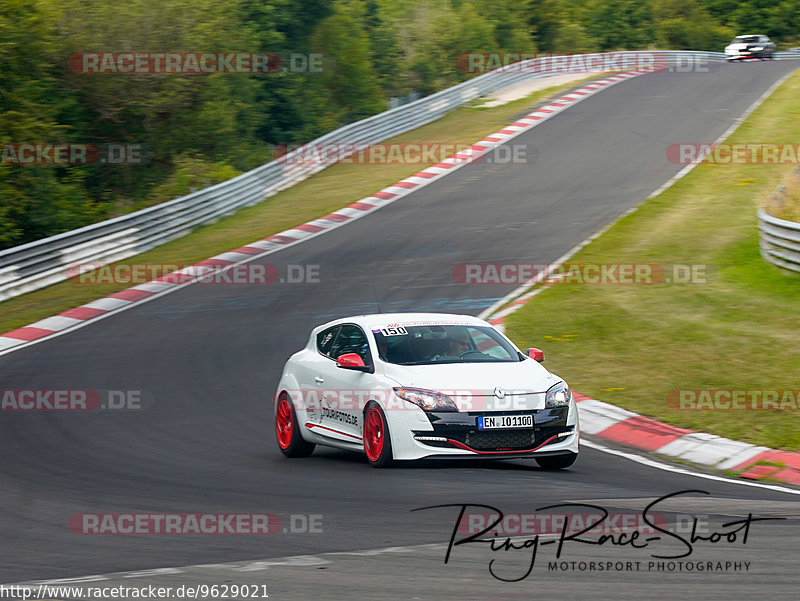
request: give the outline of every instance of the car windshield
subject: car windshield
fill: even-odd
[[[394,325],[390,327],[373,327],[372,332],[375,337],[380,357],[383,361],[399,365],[425,365],[451,363],[518,362],[522,360],[519,354],[509,342],[493,328],[473,325]]]
[[[758,36],[738,36],[740,37],[736,37],[733,43],[757,43],[760,41],[759,40]]]

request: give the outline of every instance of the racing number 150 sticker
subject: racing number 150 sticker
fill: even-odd
[[[401,326],[397,327],[393,327],[381,328],[380,332],[385,336],[408,335],[407,329]]]

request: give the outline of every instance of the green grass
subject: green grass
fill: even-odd
[[[234,215],[198,229],[189,235],[142,254],[126,259],[124,263],[149,264],[188,265],[261,239],[327,214],[374,193],[430,165],[426,164],[339,164],[326,169],[306,180],[254,206],[240,210]],[[435,122],[388,140],[383,143],[456,144],[460,148],[468,146],[530,112],[531,107],[547,99],[563,93],[575,85],[598,77],[593,75],[585,80],[539,90],[524,98],[493,108],[467,106],[453,111]],[[72,279],[0,303],[0,334],[129,287],[129,284],[78,284]]]
[[[727,410],[681,411],[666,404],[669,391],[685,389],[800,389],[800,277],[768,265],[759,255],[755,211],[795,166],[791,165],[715,165],[703,163],[667,191],[644,204],[578,253],[571,263],[617,263],[708,264],[713,275],[708,283],[635,285],[554,285],[507,319],[507,333],[521,346],[541,346],[548,357],[548,368],[565,378],[576,391],[676,425],[780,449],[800,451],[800,412],[796,410]],[[795,73],[730,137],[730,142],[796,142],[800,137],[800,73]]]

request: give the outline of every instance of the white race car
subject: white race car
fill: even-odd
[[[274,397],[275,423],[278,445],[286,457],[309,456],[317,444],[363,452],[374,467],[386,467],[394,461],[427,458],[534,458],[542,469],[563,469],[573,464],[579,452],[579,421],[575,402],[567,383],[542,367],[543,352],[529,348],[525,354],[490,324],[473,316],[417,313],[360,315],[336,320],[314,328],[305,347],[287,360]]]
[[[765,59],[772,59],[776,46],[767,35],[742,35],[736,37],[730,44],[725,47],[726,60],[730,61],[754,58]]]

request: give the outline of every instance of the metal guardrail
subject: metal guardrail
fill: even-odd
[[[767,261],[779,267],[800,273],[800,223],[779,219],[759,210],[758,214],[760,247],[762,257]]]
[[[0,301],[67,279],[67,267],[84,263],[104,264],[125,259],[182,236],[198,226],[210,223],[243,207],[251,206],[329,166],[325,164],[292,163],[292,157],[301,156],[307,146],[354,145],[354,152],[438,119],[451,110],[486,94],[527,79],[561,74],[568,71],[545,67],[558,58],[532,59],[500,68],[429,96],[339,128],[282,157],[232,179],[182,197],[126,215],[9,249],[0,252]],[[653,52],[634,51],[611,53],[595,53],[564,57],[574,62],[580,57],[585,63],[602,64],[610,70],[638,68],[655,60],[656,67],[681,69],[691,65],[725,61],[722,53],[686,51],[663,51]],[[800,58],[800,53],[776,53],[775,58]],[[609,63],[616,55],[619,61]]]
[[[757,213],[758,220],[760,253],[767,262],[787,270],[800,272],[800,223],[777,218],[760,209]],[[773,196],[780,197],[786,192],[783,183],[776,191]],[[800,168],[794,170],[790,177],[800,178]]]

